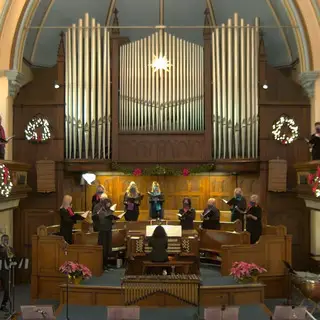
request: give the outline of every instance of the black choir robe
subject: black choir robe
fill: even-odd
[[[182,216],[179,216],[180,224],[182,226],[182,230],[190,230],[194,229],[193,222],[195,218],[196,214],[195,209],[191,208],[186,211],[185,212],[183,208],[179,210],[179,214]]]
[[[312,160],[320,160],[320,137],[317,137],[314,133],[311,137],[311,139],[309,141],[310,144],[312,144]]]
[[[130,197],[127,192],[126,192],[124,196],[124,200],[125,212],[126,212],[124,216],[126,221],[137,221],[139,216],[139,207],[141,203],[142,197],[140,193],[139,192],[135,198]]]
[[[209,209],[208,208],[203,211],[202,215],[203,217],[202,228],[205,229],[220,230],[220,211],[218,208],[214,207]]]
[[[92,209],[91,211],[93,214],[95,206],[100,203],[100,195],[95,194],[94,196],[93,194],[92,201]],[[98,232],[99,230],[98,223],[99,225],[98,221],[93,221],[93,228],[95,232]]]
[[[242,227],[243,225],[243,214],[242,214],[235,208],[238,207],[241,211],[245,211],[247,207],[246,199],[243,197],[238,198],[234,197],[228,203],[230,206],[231,204],[231,222],[233,222],[237,220],[240,220],[242,223]]]
[[[84,218],[77,214],[75,214],[71,216],[68,210],[64,208],[60,208],[60,235],[64,237],[65,241],[69,244],[72,244],[72,232],[74,224],[79,220],[83,220]]]
[[[250,214],[258,218],[257,220],[251,219],[252,218],[247,218],[247,223],[246,230],[251,234],[250,238],[251,244],[252,244],[256,243],[259,239],[262,233],[262,210],[260,206],[256,205],[257,206],[250,207],[247,212],[247,214]]]

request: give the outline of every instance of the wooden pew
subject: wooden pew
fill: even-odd
[[[31,288],[31,297],[33,300],[38,299],[59,299],[59,286],[67,281],[66,276],[59,272],[59,267],[66,261],[74,261],[86,265],[92,272],[94,276],[99,276],[103,273],[102,266],[102,247],[97,245],[79,245],[75,244],[67,246],[62,236],[47,234],[54,228],[50,227],[40,226],[37,230],[37,235],[33,235],[32,240],[32,265]]]
[[[211,254],[218,253],[219,255],[222,251],[222,246],[225,245],[250,244],[250,233],[246,232],[236,233],[238,232],[231,232],[219,230],[207,230],[199,229],[200,243],[200,251]],[[208,258],[210,259],[210,254]]]
[[[263,267],[267,270],[267,273],[261,275],[260,280],[267,285],[266,290],[266,296],[269,298],[285,297],[288,286],[286,280],[286,271],[283,262],[284,260],[291,264],[292,235],[287,235],[286,227],[282,226],[265,226],[263,229],[264,234],[260,238],[258,243],[253,245],[247,244],[223,245],[221,248],[221,258],[222,256],[221,271],[222,275],[229,275],[233,263],[237,261],[253,262]]]

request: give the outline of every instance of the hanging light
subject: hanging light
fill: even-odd
[[[151,63],[151,67],[153,67],[154,71],[155,72],[159,70],[163,70],[169,72],[169,69],[171,65],[168,60],[167,60],[165,56],[160,56],[158,57],[154,56],[154,59],[152,65]]]
[[[55,89],[59,89],[60,87],[60,86],[56,80],[54,83],[54,87]]]
[[[90,185],[96,180],[96,175],[93,173],[84,173],[86,174],[82,174],[82,178]]]

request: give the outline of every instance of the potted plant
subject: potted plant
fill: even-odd
[[[258,276],[263,273],[267,272],[267,270],[253,263],[241,262],[234,262],[230,271],[230,275],[238,282],[255,282],[255,284],[258,280]]]
[[[73,284],[80,284],[81,280],[88,279],[90,279],[92,276],[90,269],[83,265],[76,262],[69,261],[65,261],[63,265],[60,266],[59,271],[64,274],[67,275]]]

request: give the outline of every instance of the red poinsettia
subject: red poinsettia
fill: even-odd
[[[142,174],[142,170],[140,168],[136,168],[135,170],[134,168],[133,175],[136,176],[141,176]]]
[[[320,195],[320,166],[318,166],[315,174],[309,174],[308,177],[308,184],[312,185],[312,191],[318,198]]]
[[[189,176],[190,174],[190,170],[186,168],[185,167],[182,171],[182,175],[185,176]]]

